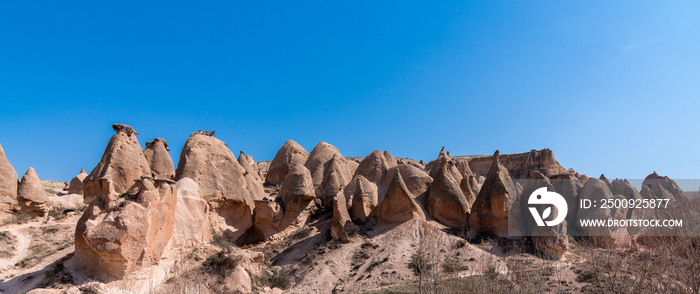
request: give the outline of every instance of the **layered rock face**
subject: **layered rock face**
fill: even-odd
[[[17,200],[18,178],[17,174],[13,167],[8,160],[3,149],[0,144],[0,211],[7,211],[13,206],[18,205]]]
[[[142,175],[150,175],[151,171],[149,164],[144,155],[137,138],[138,133],[131,127],[123,124],[115,124],[111,126],[117,133],[111,137],[100,161],[87,177],[83,181],[83,195],[86,203],[90,203],[95,198],[100,195],[101,191],[100,178],[107,176],[111,176],[116,193],[123,194],[127,192],[136,182]]]
[[[171,179],[175,179],[175,169],[171,158],[168,152],[169,150],[167,141],[161,138],[156,138],[152,141],[146,143],[147,148],[143,149],[143,153],[149,165],[151,170],[155,175],[157,177]]]
[[[354,217],[363,222],[367,219],[378,203],[378,195],[377,186],[369,181],[363,175],[354,176],[355,184],[355,192],[352,197],[351,213]]]
[[[88,270],[88,274],[106,280],[123,278],[126,274],[143,267],[154,265],[158,263],[173,234],[177,200],[177,190],[174,182],[166,179],[153,179],[147,175],[141,178],[139,185],[140,192],[133,201],[126,198],[120,198],[111,179],[102,178],[100,182],[102,191],[98,198],[92,202],[78,222],[76,229],[75,252],[75,259],[84,268]]]
[[[253,223],[253,210],[255,206],[254,200],[261,200],[265,195],[261,181],[257,180],[241,166],[225,143],[210,135],[196,132],[189,137],[182,150],[176,174],[176,180],[190,178],[199,184],[201,197],[210,204],[210,218],[215,232],[222,233],[232,240],[238,239]]]
[[[37,174],[34,168],[30,167],[20,181],[17,194],[17,199],[20,208],[23,213],[33,216],[43,217],[47,216],[51,208],[48,195],[45,191]]]
[[[309,170],[311,174],[316,195],[324,205],[328,206],[333,198],[350,182],[358,166],[355,162],[349,161],[343,157],[337,148],[325,142],[319,142],[312,151],[304,165]]]
[[[265,182],[267,184],[274,185],[278,185],[282,184],[290,168],[299,164],[304,165],[306,162],[309,156],[308,152],[301,146],[293,140],[289,140],[279,149],[271,163],[266,175]]]
[[[68,188],[68,193],[70,194],[74,194],[83,195],[83,184],[82,184],[84,180],[88,175],[84,170],[85,169],[81,169],[80,173],[73,178],[70,182]]]
[[[542,150],[532,150],[528,153],[510,154],[502,155],[499,159],[501,163],[509,172],[513,179],[522,179],[526,178],[531,170],[537,170],[547,177],[567,172],[556,160],[551,149],[544,149]],[[474,174],[481,176],[486,176],[492,165],[493,159],[488,156],[463,156],[459,158],[468,159],[470,168]]]
[[[489,233],[504,237],[508,235],[508,219],[511,202],[514,202],[516,198],[516,191],[507,169],[500,163],[499,156],[499,151],[496,151],[491,161],[492,165],[487,177],[472,207],[469,219],[470,230],[480,233]]]

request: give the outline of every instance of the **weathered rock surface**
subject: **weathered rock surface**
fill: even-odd
[[[198,184],[193,180],[189,178],[184,178],[176,182],[177,194],[177,201],[174,219],[174,227],[171,242],[172,247],[191,248],[203,244],[209,243],[212,239],[212,231],[209,218],[209,207],[206,201],[200,197]]]
[[[140,268],[158,264],[161,257],[173,234],[177,200],[177,190],[174,182],[166,179],[153,179],[149,176],[142,176],[140,184],[140,192],[135,200],[120,198],[114,187],[112,180],[103,177],[100,182],[102,190],[101,194],[92,202],[78,222],[76,229],[75,252],[74,259],[86,270],[86,274],[105,280],[120,279],[129,273]]]
[[[651,194],[643,198],[652,197],[659,199],[671,199],[672,202],[677,203],[686,201],[687,197],[683,191],[673,180],[666,176],[661,176],[654,172],[646,177],[642,185],[643,186],[648,187]]]
[[[146,148],[142,150],[151,170],[155,175],[157,177],[171,179],[175,179],[175,170],[172,159],[168,152],[169,150],[167,141],[161,138],[156,138],[152,141],[146,143]]]
[[[176,174],[176,181],[188,177],[198,183],[201,197],[210,204],[210,217],[215,233],[222,233],[233,241],[237,239],[253,224],[253,210],[255,206],[254,200],[263,198],[265,194],[261,182],[254,179],[239,163],[225,143],[212,136],[197,132],[189,137],[182,150]]]
[[[444,160],[450,164],[447,168],[447,170],[451,175],[459,184],[465,175],[470,175],[471,171],[467,165],[467,170],[464,171],[464,175],[455,165],[455,162],[451,156],[450,158],[449,152],[446,152],[443,147],[439,153],[438,158],[428,163],[425,168],[426,172],[432,177],[435,178],[439,166],[441,161]],[[465,164],[461,163],[459,164],[465,167]]]
[[[542,150],[532,150],[526,153],[512,154],[503,154],[499,159],[502,165],[506,168],[513,179],[522,179],[527,178],[530,170],[538,170],[547,177],[558,174],[567,172],[556,160],[551,149],[544,149]],[[479,155],[481,156],[460,156],[460,158],[467,158],[472,172],[476,175],[483,176],[487,175],[493,160],[490,156]]]
[[[531,240],[536,253],[543,258],[551,260],[560,260],[569,247],[569,241],[567,233],[567,223],[565,221],[554,227],[537,227],[532,230],[532,235]]]
[[[576,227],[579,229],[589,242],[596,246],[605,247],[610,247],[624,245],[629,242],[629,238],[626,237],[627,233],[626,228],[595,227],[581,226],[581,220],[603,220],[607,222],[608,219],[626,219],[626,211],[614,211],[607,207],[605,208],[599,207],[595,209],[579,209],[577,214]],[[610,190],[606,182],[600,179],[590,178],[586,182],[581,191],[579,197],[582,200],[589,200],[593,203],[599,204],[608,199],[614,199],[614,196]]]
[[[355,192],[352,198],[351,214],[364,223],[378,203],[378,197],[377,186],[369,181],[362,175],[358,175],[354,177],[355,188]]]
[[[78,194],[68,194],[59,196],[55,195],[48,195],[48,202],[52,210],[60,212],[73,211],[78,211],[88,204],[84,204],[83,196]]]
[[[80,173],[77,175],[70,181],[68,189],[68,193],[71,194],[77,194],[82,196],[83,194],[83,180],[89,175],[83,170],[85,169],[81,169]]]
[[[267,240],[279,233],[286,234],[290,229],[299,228],[305,224],[309,216],[314,205],[315,193],[311,176],[309,171],[303,165],[297,164],[289,169],[278,196],[274,199],[255,200],[255,219],[253,227],[247,231],[243,243],[254,243]]]
[[[550,181],[553,186],[555,191],[564,197],[567,202],[568,210],[566,218],[567,223],[571,224],[575,223],[579,205],[579,196],[580,192],[583,187],[583,183],[581,181],[575,174],[569,173],[564,173],[562,174],[554,175],[550,177]]]
[[[460,188],[459,184],[453,176],[449,169],[451,163],[448,163],[446,158],[442,158],[438,167],[435,173],[434,180],[430,186],[427,204],[427,208],[431,216],[443,224],[453,228],[468,228],[468,223],[469,213],[471,209],[471,205],[467,200]]]
[[[33,216],[46,217],[51,208],[48,195],[47,193],[46,193],[34,168],[30,167],[20,181],[17,194],[17,200],[22,213]]]
[[[390,168],[395,166],[399,163],[398,162],[386,149],[383,153],[384,157],[388,167]]]
[[[508,224],[509,210],[516,197],[515,187],[506,168],[500,163],[499,156],[499,151],[496,151],[491,161],[492,165],[487,177],[472,207],[469,220],[470,230],[480,233],[489,233],[504,237],[508,235]]]
[[[100,161],[87,177],[83,180],[84,198],[87,204],[99,195],[101,191],[100,180],[102,177],[111,176],[116,193],[121,194],[126,193],[136,182],[142,175],[151,175],[151,170],[149,164],[144,155],[137,138],[138,133],[131,127],[123,124],[115,124],[111,126],[117,133],[111,137]]]
[[[250,174],[253,179],[262,183],[263,179],[259,177],[258,171],[256,169],[254,165],[250,163],[245,154],[243,151],[240,151],[238,159],[239,164]]]
[[[420,206],[415,202],[414,197],[409,190],[404,182],[398,169],[393,169],[393,176],[390,184],[384,197],[380,199],[378,204],[372,212],[371,216],[376,217],[378,221],[386,223],[402,223],[414,219],[425,220],[425,216]]]
[[[301,146],[293,140],[289,140],[279,149],[271,163],[266,175],[265,182],[266,184],[275,185],[281,185],[283,182],[290,168],[298,164],[304,165],[306,162],[309,156],[308,152]]]
[[[313,179],[314,188],[316,191],[316,196],[321,199],[323,205],[328,205],[335,196],[340,191],[350,182],[357,167],[357,163],[348,160],[343,157],[337,148],[325,142],[319,142],[312,151],[307,160],[305,166],[310,172]]]
[[[466,200],[470,207],[473,205],[480,190],[480,186],[474,176],[472,175],[463,178],[459,185],[461,190],[464,195]]]
[[[4,150],[0,144],[0,211],[8,211],[12,207],[17,205],[18,176],[12,165],[11,165],[6,156]]]
[[[331,223],[331,230],[330,230],[332,238],[339,238],[344,241],[347,241],[352,232],[356,230],[356,226],[351,222],[350,216],[348,212],[344,195],[342,193],[338,193],[333,201],[333,219]]]

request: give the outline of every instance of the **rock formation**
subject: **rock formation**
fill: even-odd
[[[153,179],[148,175],[143,175],[139,183],[140,191],[136,199],[131,200],[120,196],[115,190],[113,182],[108,178],[102,178],[100,182],[102,191],[96,200],[92,202],[78,222],[76,229],[75,252],[75,260],[86,270],[88,274],[98,278],[107,280],[123,278],[126,274],[143,267],[147,267],[158,263],[172,236],[174,228],[174,218],[176,213],[177,195],[176,187],[173,181],[165,179]]]
[[[504,237],[508,235],[509,224],[508,223],[509,210],[511,207],[511,202],[515,201],[516,192],[507,169],[500,163],[499,156],[499,151],[496,151],[491,161],[492,165],[487,177],[472,207],[469,220],[470,230],[481,233],[489,233]]]
[[[324,205],[328,205],[331,199],[350,182],[357,167],[357,163],[348,160],[343,157],[336,147],[324,142],[319,142],[312,151],[307,160],[305,166],[310,172],[313,179],[314,188],[316,192],[316,196],[321,199]]]
[[[254,179],[238,162],[225,143],[212,136],[197,131],[191,135],[186,142],[181,153],[176,175],[176,181],[188,177],[198,183],[201,197],[210,204],[210,217],[215,233],[222,233],[230,239],[235,240],[251,227],[253,222],[253,210],[255,206],[254,200],[263,198],[265,194],[261,182]]]
[[[189,178],[184,178],[176,182],[177,194],[177,201],[174,222],[173,234],[171,240],[172,247],[191,248],[208,243],[212,240],[212,231],[209,218],[209,207],[206,201],[200,197],[198,184],[193,180]]]
[[[110,175],[111,176],[116,193],[123,194],[127,192],[136,182],[142,175],[150,175],[151,171],[149,164],[144,155],[137,138],[138,133],[131,127],[123,124],[113,124],[112,127],[117,133],[111,137],[100,161],[87,177],[83,180],[84,198],[87,204],[101,193],[100,178]]]
[[[383,154],[384,157],[388,167],[390,168],[395,166],[399,163],[398,162],[386,149]]]
[[[459,185],[449,170],[449,165],[446,158],[442,158],[435,173],[434,179],[430,186],[427,204],[427,208],[431,216],[443,224],[453,228],[468,228],[468,219],[471,206],[464,195]]]
[[[530,170],[538,170],[544,175],[548,177],[554,175],[567,172],[556,160],[551,149],[544,149],[542,150],[532,150],[526,153],[512,154],[504,154],[499,159],[502,165],[506,168],[513,179],[522,179],[527,178]],[[468,158],[470,169],[475,175],[486,176],[492,165],[492,157],[482,155],[480,156],[463,156],[460,158]]]
[[[593,203],[597,203],[599,207],[595,209],[579,209],[577,215],[576,226],[586,238],[590,242],[594,245],[602,247],[609,247],[623,245],[629,242],[628,238],[623,237],[628,234],[625,228],[597,227],[580,226],[581,220],[602,220],[607,222],[608,219],[626,219],[626,211],[617,213],[608,207],[602,208],[600,204],[605,200],[614,199],[614,195],[610,191],[606,182],[599,179],[591,178],[587,180],[580,193],[579,199],[584,200],[589,200]]]
[[[673,180],[666,176],[660,176],[654,171],[653,173],[646,177],[642,185],[643,186],[648,187],[651,194],[643,198],[652,197],[658,199],[670,199],[675,204],[686,201],[687,197],[683,191]]]
[[[464,177],[460,183],[459,186],[469,205],[471,207],[475,201],[476,197],[479,193],[480,189],[480,185],[478,183],[476,179],[473,175],[467,176],[469,177]]]
[[[265,184],[276,185],[281,185],[285,178],[289,169],[290,168],[298,164],[305,164],[309,155],[307,151],[293,140],[289,140],[279,149],[269,167],[265,180]]]
[[[7,159],[4,150],[0,144],[0,211],[8,211],[10,207],[14,206],[18,204],[17,199],[18,179],[17,174],[13,167]]]
[[[428,163],[425,168],[426,172],[432,177],[435,178],[438,167],[443,159],[450,164],[447,168],[447,171],[451,174],[453,179],[460,183],[464,175],[470,175],[472,170],[468,170],[469,168],[462,173],[455,165],[455,161],[450,156],[444,149],[443,146],[440,152],[438,158]]]
[[[23,213],[33,216],[46,217],[51,208],[50,206],[48,194],[46,193],[34,168],[30,167],[22,178],[18,186],[17,199],[20,208]]]
[[[288,231],[292,228],[298,229],[304,225],[310,215],[314,205],[315,193],[311,176],[309,171],[303,165],[297,164],[289,169],[276,200],[265,198],[264,200],[255,200],[255,218],[253,227],[247,231],[243,243],[255,243],[267,240],[276,234]]]
[[[251,175],[251,177],[257,181],[259,181],[262,183],[263,179],[259,176],[258,172],[253,164],[250,163],[243,151],[240,151],[238,159],[239,164]]]
[[[161,138],[156,138],[152,141],[146,143],[146,148],[142,150],[151,170],[155,175],[157,177],[171,179],[175,179],[175,169],[171,158],[168,152],[170,149],[167,142]]]
[[[85,169],[81,169],[80,173],[77,175],[70,181],[68,189],[68,193],[70,194],[74,194],[83,195],[83,180],[89,175],[83,170]]]
[[[342,193],[338,193],[332,202],[333,206],[333,218],[331,224],[331,228],[330,233],[333,238],[338,238],[346,242],[349,238],[352,232],[356,230],[356,226],[352,222],[346,206],[346,202],[344,197]]]
[[[425,220],[425,216],[420,206],[415,202],[414,197],[408,189],[400,174],[399,169],[393,169],[393,175],[392,180],[387,190],[386,194],[379,202],[372,212],[371,216],[376,217],[378,221],[386,223],[402,223],[414,219]]]
[[[565,221],[556,226],[550,227],[537,227],[532,230],[532,234],[531,241],[536,253],[543,258],[551,260],[560,260],[569,247],[569,241],[567,233],[567,223]]]
[[[355,192],[352,197],[351,215],[364,223],[378,203],[378,197],[377,186],[369,181],[362,175],[358,175],[354,177],[355,188]]]
[[[573,173],[563,173],[561,174],[550,176],[550,181],[555,191],[564,197],[567,202],[568,210],[566,218],[567,223],[571,224],[575,223],[579,205],[579,196],[580,192],[583,187],[583,183]]]

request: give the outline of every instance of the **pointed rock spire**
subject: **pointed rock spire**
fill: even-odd
[[[468,218],[471,207],[464,194],[460,188],[459,184],[448,171],[448,164],[445,158],[441,158],[441,160],[435,175],[434,180],[430,186],[427,206],[428,210],[433,218],[446,225],[453,228],[466,228],[468,225]]]
[[[83,195],[83,186],[82,184],[83,180],[89,175],[82,168],[81,169],[80,173],[73,178],[69,184],[68,191],[69,194],[74,194]]]
[[[396,166],[398,163],[396,159],[386,150],[385,150],[383,154],[385,158],[388,168],[390,168]]]
[[[503,237],[508,236],[508,215],[510,207],[510,198],[516,196],[514,184],[512,182],[507,169],[501,164],[498,157],[500,152],[498,150],[494,153],[492,164],[487,177],[472,207],[470,215],[470,230],[474,230],[481,233],[491,233]]]
[[[18,194],[17,198],[20,207],[23,213],[35,216],[46,216],[50,209],[48,200],[48,196],[44,189],[38,176],[34,168],[30,167],[20,181],[18,188]]]
[[[129,188],[135,184],[135,180],[140,178],[141,175],[151,175],[151,170],[149,164],[144,155],[140,145],[137,139],[137,132],[130,126],[115,123],[112,127],[117,133],[110,138],[104,153],[99,163],[83,181],[84,194],[84,198],[87,204],[101,193],[100,180],[103,176],[111,175],[113,180],[116,192],[122,194],[127,192]]]
[[[8,211],[12,206],[17,205],[18,176],[12,165],[9,162],[1,145],[0,146],[0,211]]]
[[[398,169],[394,169],[393,177],[386,194],[379,202],[377,206],[372,213],[380,222],[389,223],[402,223],[414,219],[425,220],[425,216],[420,206],[415,201],[413,196],[409,191],[400,174]]]

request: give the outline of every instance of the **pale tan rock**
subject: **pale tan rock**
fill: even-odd
[[[30,167],[20,181],[18,188],[17,199],[22,213],[39,217],[46,217],[51,208],[48,195],[45,191],[37,174],[34,168]]]
[[[456,181],[451,173],[448,169],[449,165],[446,158],[442,158],[440,163],[435,173],[434,181],[431,184],[428,197],[427,208],[431,216],[444,225],[454,228],[468,228],[468,219],[471,207],[459,186],[459,182]]]
[[[149,176],[142,176],[140,184],[141,188],[137,198],[132,201],[122,198],[115,198],[119,195],[114,190],[112,181],[106,177],[101,180],[102,192],[97,199],[92,202],[78,222],[76,229],[75,251],[74,258],[88,275],[105,280],[121,279],[127,274],[141,268],[157,264],[161,257],[173,234],[177,199],[177,190],[174,182],[166,179],[153,179]]]
[[[209,216],[209,207],[206,201],[200,197],[198,184],[193,180],[189,178],[183,178],[176,183],[177,193],[177,199],[176,210],[174,218],[174,227],[171,242],[173,247],[188,248],[193,248],[202,244],[209,243],[212,239],[212,231]]]
[[[586,240],[593,245],[603,247],[613,247],[623,245],[626,241],[627,230],[624,228],[598,227],[580,226],[581,220],[602,220],[607,222],[610,219],[622,219],[626,218],[626,211],[619,211],[619,215],[608,207],[604,208],[599,204],[608,199],[614,199],[614,196],[610,190],[606,182],[602,180],[593,178],[589,178],[586,182],[581,191],[579,197],[582,200],[589,200],[593,203],[597,203],[599,207],[595,209],[578,209],[576,226],[584,235]]]
[[[462,173],[457,168],[454,161],[444,149],[443,147],[439,154],[438,158],[432,161],[427,164],[425,170],[431,177],[435,178],[438,167],[441,161],[444,160],[450,164],[447,168],[453,179],[460,183],[463,177],[464,177]],[[468,172],[471,174],[471,171]]]
[[[386,149],[383,154],[388,167],[390,168],[395,167],[398,163],[398,162]]]
[[[14,206],[18,205],[17,199],[18,181],[18,177],[16,172],[8,160],[1,145],[0,146],[0,211],[5,212],[9,211]]]
[[[253,224],[253,210],[255,206],[254,200],[261,199],[265,196],[261,182],[254,179],[239,163],[225,143],[212,136],[197,132],[191,135],[186,142],[181,153],[176,175],[177,180],[187,177],[198,183],[201,197],[210,204],[210,219],[215,233],[221,233],[233,241],[237,239]]]
[[[238,159],[239,164],[251,175],[251,177],[258,181],[262,182],[262,180],[259,176],[257,171],[255,168],[246,157],[245,153],[242,151],[240,151]]]
[[[567,223],[565,221],[554,227],[536,227],[532,232],[531,240],[536,253],[543,258],[551,260],[559,260],[567,251],[569,247],[569,242],[567,232]]]
[[[78,211],[88,204],[84,204],[83,196],[78,194],[67,194],[59,196],[55,195],[48,195],[48,202],[52,210],[61,212],[70,211]]]
[[[571,224],[575,223],[577,210],[580,205],[579,200],[579,196],[580,192],[583,187],[583,183],[581,181],[575,174],[569,173],[562,173],[564,174],[555,175],[550,177],[550,181],[554,188],[554,190],[565,198],[567,202],[568,210],[566,218],[567,223]]]
[[[648,187],[652,193],[646,197],[652,197],[658,199],[671,199],[672,202],[679,203],[688,201],[687,197],[681,188],[677,185],[675,181],[666,176],[660,176],[654,171],[653,173],[647,176],[642,184],[642,186]]]
[[[388,165],[384,154],[379,150],[375,150],[362,160],[359,165],[356,171],[355,170],[355,175],[360,175],[364,177],[371,182],[376,183],[380,183],[389,168],[389,163]]]
[[[392,180],[388,188],[385,196],[381,199],[376,207],[372,212],[371,216],[376,217],[378,221],[386,223],[402,223],[414,219],[425,220],[425,216],[420,206],[415,202],[414,197],[410,192],[404,182],[398,169],[394,169]]]
[[[539,170],[544,176],[549,176],[568,172],[557,161],[550,149],[534,150],[526,153],[508,154],[504,154],[500,156],[500,162],[509,172],[512,179],[525,179],[531,170]],[[470,169],[477,176],[486,176],[492,166],[493,160],[491,156],[463,156],[460,158],[468,158]]]
[[[350,210],[353,216],[363,222],[368,218],[372,211],[376,206],[378,202],[377,186],[370,182],[362,175],[358,175],[354,177],[355,183],[355,192],[352,198],[352,205]]]
[[[338,238],[346,242],[348,241],[349,237],[356,229],[355,225],[351,222],[350,216],[348,212],[344,195],[342,193],[338,193],[334,199],[333,204],[333,219],[331,223],[331,236],[334,238]]]
[[[89,175],[83,170],[85,169],[81,169],[80,173],[77,175],[70,181],[68,189],[68,193],[71,194],[77,194],[82,196],[83,194],[83,180]]]
[[[480,188],[476,179],[472,174],[468,177],[464,177],[459,185],[461,190],[464,195],[466,200],[470,207],[473,205],[479,192]]]
[[[302,165],[294,165],[289,171],[281,188],[279,196],[282,200],[284,204],[284,216],[280,224],[280,228],[283,229],[287,227],[297,220],[301,213],[312,205],[315,198],[315,191],[313,185],[313,180],[308,169]]]
[[[293,140],[289,140],[279,149],[271,163],[266,175],[265,182],[266,184],[275,185],[281,185],[283,182],[290,168],[298,164],[305,164],[309,155],[305,149]]]
[[[152,141],[146,143],[146,147],[143,151],[144,156],[149,164],[150,169],[154,173],[156,177],[171,179],[175,179],[175,170],[172,159],[168,152],[169,150],[167,141],[161,138],[156,138]]]
[[[338,192],[336,190],[341,190],[351,181],[356,165],[352,162],[344,158],[337,148],[325,142],[319,142],[312,151],[304,165],[310,172],[313,179],[314,187],[316,191],[316,197],[320,199],[324,205],[328,205]]]
[[[240,266],[236,266],[233,270],[230,277],[227,278],[228,282],[228,287],[233,294],[248,294],[252,293],[252,284],[251,279],[247,272]]]
[[[101,190],[100,182],[100,178],[110,175],[117,193],[122,194],[126,193],[136,182],[142,175],[151,175],[151,170],[137,139],[138,134],[132,127],[120,124],[113,124],[112,127],[117,133],[111,137],[100,161],[87,177],[83,181],[83,195],[86,203],[89,203],[100,194]]]
[[[512,199],[516,197],[515,187],[506,168],[500,164],[499,155],[499,151],[495,151],[492,161],[492,166],[484,183],[472,207],[470,215],[470,230],[482,233],[489,233],[504,237],[508,236],[508,217]]]

